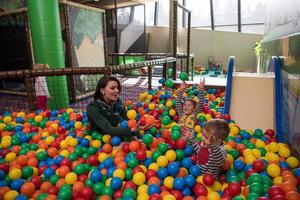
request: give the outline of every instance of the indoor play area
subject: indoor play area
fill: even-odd
[[[248,2],[237,0],[235,14],[224,15],[236,17],[236,30],[231,32],[232,24],[224,25],[220,17],[222,8],[229,12],[233,2],[212,0],[202,4],[197,0],[140,0],[136,1],[116,0],[99,1],[33,0],[0,1],[0,188],[0,200],[136,200],[300,200],[300,79],[300,17],[300,4],[297,0],[269,2],[259,0]],[[105,97],[110,92],[100,87],[98,81],[107,76],[115,78],[118,82],[116,100],[125,109],[115,128],[121,132],[129,130],[132,135],[112,134],[111,125],[101,132],[94,129],[88,109],[92,102],[103,101],[96,98],[97,89]],[[218,175],[206,172],[202,165],[201,154],[195,150],[195,143],[210,156],[213,149],[202,145],[209,139],[207,125],[215,120],[225,122],[229,132],[220,145],[225,154],[224,161],[218,167],[222,172]],[[184,100],[201,104],[201,112],[194,113],[195,123],[191,128],[194,144],[185,134],[186,128],[182,121],[182,113],[178,111],[178,105]],[[243,14],[252,9],[256,12],[267,11],[264,22],[255,21],[255,13],[249,14],[251,20],[247,20]],[[260,27],[264,27],[264,31],[255,34],[244,31],[248,27]],[[47,92],[40,95],[39,83]],[[203,24],[196,24],[195,19],[204,20]],[[110,102],[108,109],[113,110],[115,105]],[[254,49],[257,41],[261,42],[259,48]],[[40,96],[47,97],[41,101]],[[203,92],[203,103],[200,96]]]

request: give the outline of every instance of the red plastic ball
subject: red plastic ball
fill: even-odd
[[[232,183],[229,183],[228,187],[228,191],[230,195],[231,196],[233,197],[240,194],[241,192],[241,186],[240,184],[235,182],[230,182]]]
[[[183,196],[182,192],[181,192],[177,190],[171,190],[171,192],[170,192],[176,199],[177,200],[182,200],[184,196]]]
[[[265,166],[265,163],[261,160],[257,160],[252,163],[252,167],[256,172],[260,172],[264,170]]]
[[[271,187],[268,192],[270,196],[272,199],[276,196],[283,196],[284,194],[284,192],[279,186],[275,185]]]
[[[193,188],[192,190],[195,195],[198,196],[207,196],[208,192],[208,191],[205,186],[199,183],[196,183],[196,184]]]
[[[91,198],[93,194],[93,190],[89,187],[87,187],[83,188],[83,190],[81,192],[81,196],[87,199],[90,199]]]
[[[152,177],[156,177],[157,175],[156,171],[151,169],[147,171],[145,175],[146,175],[146,178],[147,180]]]
[[[123,193],[123,191],[121,190],[116,190],[118,191],[114,191],[114,196],[113,194],[114,199],[117,199],[122,197]]]
[[[162,197],[158,194],[155,193],[155,194],[150,195],[149,200],[162,200]]]
[[[147,155],[145,150],[141,149],[137,150],[136,154],[136,158],[140,161],[142,161],[146,159]]]
[[[98,157],[95,155],[90,155],[92,156],[88,157],[87,161],[89,165],[90,164],[92,166],[97,166],[99,164]]]
[[[215,180],[212,174],[204,174],[203,178],[203,182],[204,184],[209,186],[213,185]]]
[[[123,189],[132,188],[134,190],[136,190],[137,187],[136,184],[131,181],[128,181],[124,184]]]
[[[179,138],[176,142],[176,147],[179,149],[185,149],[186,145],[186,143],[185,139],[181,138]]]

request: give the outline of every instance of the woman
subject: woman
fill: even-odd
[[[126,119],[126,114],[127,112],[124,105],[119,96],[121,90],[121,86],[119,80],[114,77],[105,75],[98,82],[94,96],[94,101],[90,102],[87,107],[87,114],[90,125],[90,129],[93,131],[96,131],[100,133],[106,133],[112,136],[117,136],[122,137],[133,136],[137,132],[142,129],[146,128],[148,127],[141,127],[138,125],[133,128],[121,128],[117,127],[121,120],[122,119]]]

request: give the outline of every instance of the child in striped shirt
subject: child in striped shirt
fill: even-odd
[[[196,155],[196,164],[200,166],[203,174],[208,173],[212,174],[215,178],[219,178],[218,177],[222,171],[223,165],[226,159],[226,150],[223,144],[223,142],[227,137],[230,131],[227,123],[223,120],[218,119],[214,119],[207,122],[203,129],[202,136],[202,142],[197,142],[194,138],[194,131],[187,127],[182,127],[182,133],[192,147],[193,151]]]
[[[198,101],[193,98],[189,98],[183,97],[183,93],[184,93],[187,86],[186,82],[184,81],[181,83],[177,98],[176,97],[176,102],[175,109],[180,118],[179,119],[178,124],[181,126],[185,126],[192,129],[198,124],[197,115],[200,111],[201,113],[203,109],[204,97],[204,89],[205,79],[201,79],[198,88],[199,93],[198,94]]]

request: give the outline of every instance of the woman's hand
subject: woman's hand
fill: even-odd
[[[198,87],[200,90],[204,90],[205,82],[205,77],[201,78],[200,79],[200,83],[199,81]]]
[[[181,132],[183,136],[187,139],[190,139],[194,138],[194,130],[190,128],[186,127],[182,127]]]

